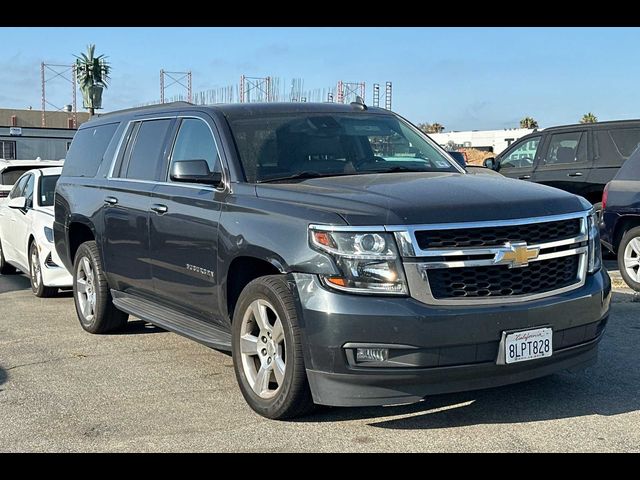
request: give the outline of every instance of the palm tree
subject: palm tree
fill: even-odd
[[[442,132],[445,128],[444,126],[436,122],[435,122],[431,124],[428,129],[429,130],[428,133],[438,133]]]
[[[520,121],[520,128],[527,129],[533,129],[538,128],[538,123],[534,118],[526,116],[521,120]]]
[[[580,121],[581,124],[592,123],[597,123],[597,118],[593,113],[589,112],[585,114],[584,114],[581,120]]]
[[[431,125],[428,123],[419,123],[417,126],[419,130],[420,130],[424,133],[430,133]]]
[[[95,109],[102,109],[102,93],[104,88],[107,88],[107,84],[111,68],[104,55],[95,56],[95,45],[92,44],[87,47],[87,54],[83,53],[79,56],[76,56],[76,61],[75,66],[78,83],[83,96],[83,104],[84,108],[88,109],[91,116],[95,115]]]

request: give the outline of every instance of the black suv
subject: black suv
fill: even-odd
[[[468,175],[437,145],[407,121],[386,110],[356,104],[241,104],[204,107],[178,103],[111,113],[83,124],[73,140],[55,195],[55,245],[65,265],[73,272],[75,305],[82,328],[96,334],[121,328],[130,314],[215,348],[232,351],[236,374],[242,394],[255,411],[270,418],[285,418],[309,412],[314,403],[341,406],[394,404],[418,401],[427,395],[513,383],[592,363],[609,313],[610,279],[601,266],[599,239],[590,205],[584,199],[549,187],[523,183],[500,176]]]
[[[603,198],[603,211],[601,227],[602,243],[610,250],[617,255],[618,264],[621,274],[628,285],[636,291],[640,291],[640,147],[631,156],[612,181],[607,184]]]
[[[505,176],[552,186],[582,196],[591,202],[597,210],[601,210],[601,203],[604,186],[616,175],[617,171],[640,143],[640,120],[626,120],[554,127],[534,132],[521,138],[499,155],[485,160],[485,166],[495,169]]]

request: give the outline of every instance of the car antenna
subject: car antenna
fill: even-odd
[[[350,103],[351,106],[359,108],[361,110],[367,110],[367,106],[365,105],[364,101],[361,96],[356,96],[356,97],[355,101]]]

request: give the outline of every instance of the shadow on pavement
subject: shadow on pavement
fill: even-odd
[[[121,329],[117,331],[110,333],[110,335],[133,335],[155,333],[165,332],[166,330],[144,321],[140,320],[136,320],[134,321],[130,321]]]
[[[1,366],[0,369],[0,385],[1,385],[6,382],[6,381],[8,377],[6,370],[4,370]]]
[[[21,274],[10,274],[8,275],[0,275],[0,294],[12,292],[22,290],[31,289],[30,279],[26,276]]]
[[[521,423],[595,415],[611,416],[640,410],[640,371],[636,366],[637,351],[636,346],[640,338],[640,306],[632,302],[633,294],[615,292],[616,298],[610,319],[599,349],[598,364],[578,373],[563,372],[523,383],[486,390],[432,396],[419,403],[404,406],[351,408],[325,408],[312,415],[296,420],[300,422],[333,422],[370,419],[369,425],[389,429],[434,429],[486,424]]]

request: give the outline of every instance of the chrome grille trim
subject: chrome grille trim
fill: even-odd
[[[588,257],[588,210],[570,214],[497,221],[404,226],[387,226],[385,230],[393,232],[402,256],[410,297],[426,304],[437,305],[481,305],[525,302],[563,293],[582,287],[586,280]],[[496,265],[506,245],[491,247],[420,249],[415,235],[417,231],[510,226],[568,220],[580,218],[580,234],[573,238],[528,245],[539,250],[538,256],[529,263],[567,256],[579,255],[576,281],[570,285],[546,292],[522,295],[464,298],[466,297],[446,298],[435,298],[430,287],[427,272],[432,269],[491,266]],[[458,260],[454,257],[465,257]]]

